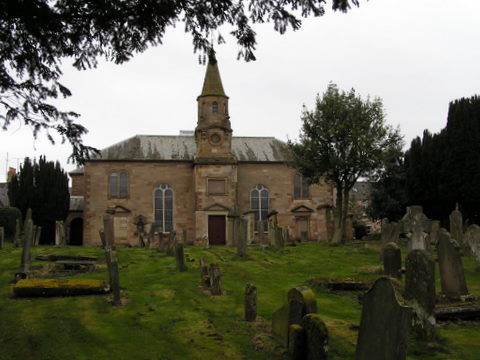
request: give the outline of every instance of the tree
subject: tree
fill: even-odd
[[[56,220],[64,220],[68,213],[70,199],[68,185],[68,177],[58,162],[46,161],[45,157],[40,157],[38,164],[36,161],[32,162],[29,158],[25,158],[23,165],[18,173],[14,176],[9,184],[8,192],[10,204],[20,209],[24,218],[28,208],[32,208],[32,218],[35,224],[42,227],[40,243],[51,243],[54,238]]]
[[[393,159],[392,163],[385,166],[384,170],[379,176],[372,186],[371,201],[367,209],[368,216],[375,220],[387,218],[391,221],[397,221],[401,219],[405,213],[405,209],[407,204],[406,183],[406,177],[404,165],[403,154],[397,158]]]
[[[298,142],[288,142],[293,155],[293,165],[307,178],[310,183],[317,183],[324,179],[334,184],[336,188],[336,204],[334,234],[331,244],[338,244],[345,241],[344,235],[349,201],[349,192],[355,183],[360,177],[369,175],[382,168],[386,162],[399,154],[403,141],[398,129],[394,129],[385,123],[383,105],[379,98],[363,100],[353,89],[348,92],[340,91],[335,84],[330,84],[322,97],[317,96],[315,109],[310,111],[304,107],[302,115],[303,124]]]
[[[412,141],[411,145],[405,156],[405,164],[407,201],[411,204],[422,205],[427,216],[441,221],[445,227],[448,223],[448,216],[458,202],[465,219],[476,223],[480,223],[480,213],[478,209],[480,198],[480,97],[474,96],[453,101],[449,105],[446,127],[436,134],[431,134],[428,130],[424,131],[422,138],[418,137]]]
[[[79,115],[72,111],[61,111],[48,101],[59,96],[67,97],[72,94],[60,81],[62,73],[60,67],[62,58],[73,58],[73,66],[79,69],[95,67],[100,56],[119,64],[127,61],[136,53],[143,52],[149,47],[161,44],[166,29],[180,23],[184,24],[186,32],[192,35],[194,51],[200,51],[206,54],[212,47],[213,34],[219,44],[225,41],[218,29],[223,25],[233,26],[231,33],[240,46],[239,57],[248,61],[255,59],[256,34],[252,26],[258,23],[273,22],[276,31],[283,33],[289,28],[296,30],[301,27],[301,18],[324,15],[325,0],[293,0],[275,1],[251,0],[247,2],[230,0],[223,1],[213,0],[195,1],[173,0],[152,0],[140,1],[134,0],[112,1],[84,0],[21,0],[17,1],[0,1],[0,121],[4,130],[13,122],[20,121],[33,128],[35,138],[41,130],[45,130],[49,140],[54,143],[51,132],[58,133],[64,141],[69,141],[73,149],[71,158],[80,164],[97,150],[82,143],[82,136],[88,130],[74,121]],[[358,6],[359,0],[332,0],[333,10],[347,11],[351,4]]]

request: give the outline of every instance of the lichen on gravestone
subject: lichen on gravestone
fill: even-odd
[[[379,278],[365,295],[363,302],[361,318],[356,351],[356,360],[402,360],[406,358],[409,333],[412,313],[411,308],[405,306],[403,301],[389,278]]]

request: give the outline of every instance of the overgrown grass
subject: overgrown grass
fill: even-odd
[[[105,296],[17,299],[11,297],[12,281],[20,261],[21,250],[8,247],[0,252],[0,359],[62,360],[67,359],[153,359],[285,359],[285,351],[270,337],[271,314],[286,302],[287,291],[292,287],[307,284],[311,277],[352,278],[373,280],[379,276],[378,244],[358,242],[340,247],[329,247],[320,243],[308,243],[279,250],[263,250],[254,246],[248,248],[249,257],[245,259],[237,257],[234,248],[214,247],[208,250],[198,247],[187,247],[185,253],[193,261],[187,263],[188,271],[180,273],[175,270],[175,259],[151,249],[118,249],[122,292],[126,304],[114,308]],[[334,294],[315,286],[319,311],[329,330],[331,359],[353,359],[361,309],[356,295],[350,293]],[[408,359],[478,359],[480,324],[450,324],[439,329],[441,345],[434,348],[429,344],[411,343]],[[209,296],[200,285],[199,260],[202,256],[208,262],[219,262],[223,274],[222,285],[226,295],[218,297]],[[244,287],[248,283],[256,284],[258,291],[258,321],[251,323],[243,322]],[[65,248],[38,247],[33,249],[34,256],[51,254],[97,256],[103,265],[103,251],[98,248]],[[464,259],[470,293],[480,294],[479,273],[472,259]],[[101,266],[96,272],[79,275],[74,278],[107,279],[105,266]],[[33,267],[38,270],[47,263],[34,261]]]

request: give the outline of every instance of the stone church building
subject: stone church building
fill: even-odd
[[[331,185],[325,184],[308,186],[294,168],[287,166],[289,155],[286,144],[272,137],[234,137],[229,114],[229,99],[224,91],[215,57],[211,56],[208,63],[202,91],[197,98],[198,108],[198,118],[195,131],[183,131],[177,136],[149,135],[137,135],[102,150],[100,155],[87,161],[84,167],[71,172],[72,184],[72,209],[67,224],[69,243],[73,245],[100,245],[99,230],[103,228],[102,217],[107,209],[114,209],[115,243],[138,246],[137,227],[140,218],[145,224],[145,231],[158,230],[168,233],[173,230],[181,235],[186,228],[187,242],[198,244],[207,235],[211,244],[228,244],[228,234],[232,223],[228,219],[233,215],[245,216],[249,221],[250,242],[258,241],[261,230],[267,231],[268,227],[258,222],[265,221],[269,213],[276,212],[279,227],[288,227],[290,240],[303,236],[316,241],[326,240],[329,236],[333,189]]]

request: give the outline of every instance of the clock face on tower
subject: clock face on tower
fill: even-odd
[[[217,133],[212,133],[209,138],[209,142],[213,145],[220,145],[222,141],[222,137],[221,134]]]

